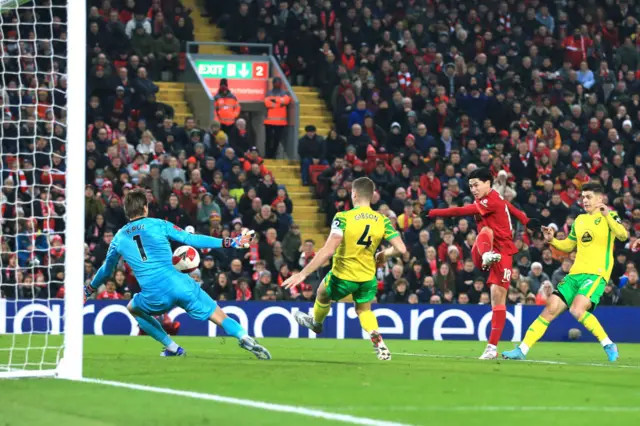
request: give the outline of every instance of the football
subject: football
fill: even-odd
[[[172,262],[175,268],[179,271],[185,273],[190,273],[199,267],[200,261],[200,257],[198,251],[194,248],[190,246],[181,246],[174,251],[172,258]]]

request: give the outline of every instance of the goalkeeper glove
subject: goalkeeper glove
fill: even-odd
[[[95,291],[95,289],[89,284],[90,285],[86,285],[84,289],[85,291],[85,302]]]
[[[526,226],[528,228],[527,229],[537,232],[541,230],[541,224],[540,220],[535,218],[530,218]]]
[[[250,240],[255,232],[252,229],[247,231],[243,231],[243,233],[233,238],[227,238],[229,237],[223,239],[223,244],[222,244],[224,248],[249,248],[249,242],[242,243],[243,238],[246,239],[248,235]]]

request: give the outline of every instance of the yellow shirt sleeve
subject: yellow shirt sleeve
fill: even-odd
[[[621,241],[626,241],[628,238],[628,233],[626,229],[622,223],[620,216],[615,212],[610,212],[606,217],[607,222],[610,229],[617,239]]]
[[[577,244],[577,240],[575,232],[575,223],[571,226],[571,230],[567,238],[563,240],[557,240],[555,237],[550,244],[557,249],[561,251],[569,253],[575,250]]]

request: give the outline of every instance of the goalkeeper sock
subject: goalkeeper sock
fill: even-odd
[[[378,324],[377,319],[374,313],[370,310],[365,310],[367,311],[363,311],[359,314],[359,318],[362,328],[371,335],[371,331],[378,331]]]
[[[489,339],[489,344],[497,346],[504,328],[506,321],[506,305],[497,305],[492,308],[493,312],[491,322],[491,331]]]
[[[579,321],[586,329],[594,335],[603,346],[605,346],[612,343],[607,334],[595,316],[588,312],[586,312],[580,317]]]
[[[160,343],[166,348],[172,350],[169,348],[176,347],[176,348],[173,352],[177,351],[177,346],[163,328],[159,321],[152,316],[144,313],[136,313],[135,318],[142,330],[148,335]]]
[[[493,236],[491,232],[487,231],[486,232],[484,227],[477,236],[475,244],[476,248],[482,258],[482,255],[493,250]]]
[[[239,340],[248,335],[247,331],[235,320],[229,317],[228,317],[223,320],[221,325],[227,335],[237,338]]]
[[[313,313],[314,322],[321,325],[329,313],[331,306],[330,304],[324,305],[320,303],[316,300],[314,304]]]
[[[531,347],[544,335],[550,323],[548,322],[540,316],[529,326],[529,327],[525,336],[522,342],[519,346],[522,352],[526,355]]]

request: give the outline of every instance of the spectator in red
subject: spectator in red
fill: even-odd
[[[116,284],[114,279],[108,279],[106,283],[106,290],[96,296],[97,300],[118,300],[123,299],[122,295],[116,291]]]

